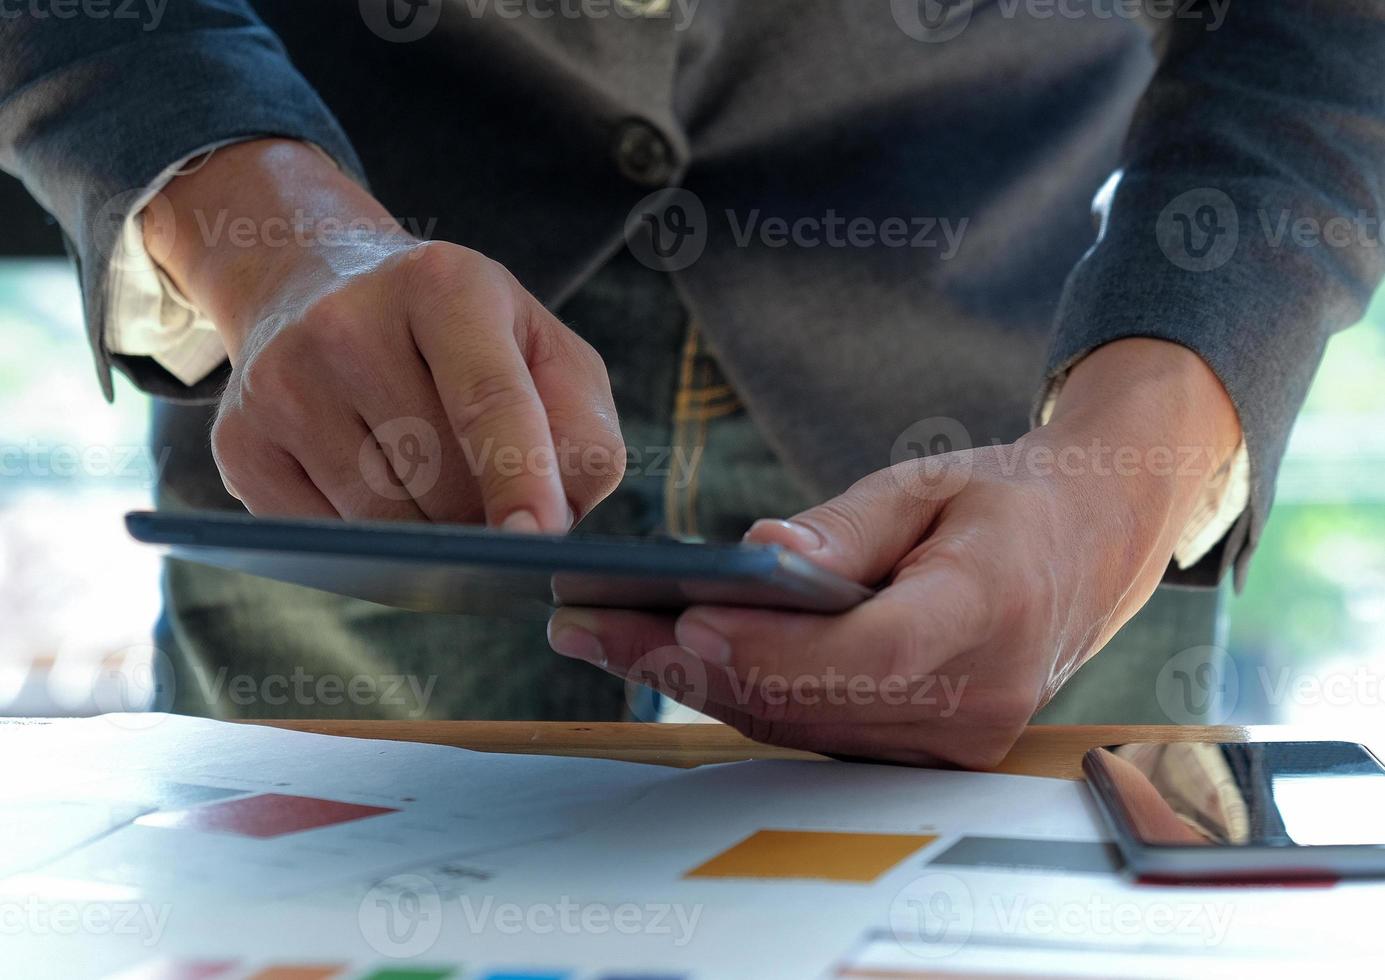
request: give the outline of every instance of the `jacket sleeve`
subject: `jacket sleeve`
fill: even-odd
[[[1085,354],[1108,342],[1139,335],[1183,344],[1201,356],[1222,381],[1240,415],[1250,466],[1249,505],[1218,544],[1190,569],[1170,568],[1168,582],[1212,586],[1234,565],[1238,587],[1272,504],[1276,475],[1290,431],[1331,334],[1358,321],[1385,269],[1379,225],[1385,181],[1385,4],[1378,0],[1220,0],[1196,3],[1161,4],[1166,13],[1158,37],[1159,68],[1139,105],[1125,144],[1121,170],[1098,200],[1100,237],[1067,281],[1048,358],[1046,395]]]
[[[242,0],[181,0],[164,4],[111,4],[108,17],[56,16],[56,5],[0,15],[0,167],[20,178],[37,201],[59,221],[78,270],[88,330],[103,391],[112,398],[111,368],[113,364],[149,393],[182,400],[211,398],[224,378],[218,373],[189,389],[149,357],[112,355],[104,341],[109,310],[110,267],[122,228],[137,199],[165,168],[203,147],[244,138],[279,136],[313,142],[358,179],[361,167],[343,132],[313,89],[292,66],[282,45]]]

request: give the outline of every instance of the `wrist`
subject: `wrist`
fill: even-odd
[[[382,205],[313,147],[297,141],[269,139],[238,143],[216,151],[195,171],[175,178],[164,188],[159,205],[144,211],[145,246],[181,292],[213,321],[234,362],[247,334],[279,290],[305,268],[323,265],[322,247],[365,229],[401,237],[403,233]]]
[[[1105,455],[1106,466],[1089,465],[1094,475],[1111,485],[1102,491],[1129,503],[1157,533],[1158,546],[1171,549],[1199,503],[1217,482],[1224,479],[1243,437],[1237,412],[1220,380],[1201,357],[1183,346],[1149,338],[1133,338],[1107,344],[1088,355],[1070,371],[1047,425],[1038,431],[1047,441],[1087,447],[1084,459]]]

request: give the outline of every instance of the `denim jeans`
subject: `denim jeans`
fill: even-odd
[[[156,631],[158,648],[169,661],[171,707],[178,712],[224,718],[305,717],[374,718],[616,720],[629,715],[632,700],[621,683],[586,665],[565,660],[549,651],[542,624],[473,617],[414,613],[170,559],[164,573],[164,611]],[[737,539],[758,516],[788,516],[817,502],[790,474],[729,386],[670,280],[621,253],[557,312],[605,357],[627,445],[627,479],[580,526],[584,533]],[[1156,677],[1170,655],[1211,642],[1217,615],[1217,593],[1162,590],[1097,659],[1080,671],[1038,720],[1055,722],[1168,723],[1156,700]],[[208,448],[211,408],[160,404],[151,432],[155,453],[170,452],[156,499],[160,510],[241,509],[222,487]]]

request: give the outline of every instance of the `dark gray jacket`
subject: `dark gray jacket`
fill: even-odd
[[[273,133],[315,142],[371,186],[395,215],[503,261],[543,300],[556,305],[623,244],[626,226],[660,221],[679,287],[745,401],[788,462],[824,495],[889,462],[898,436],[920,419],[958,419],[974,445],[1015,438],[1028,428],[1038,392],[1090,349],[1123,336],[1159,336],[1195,349],[1220,376],[1240,412],[1252,466],[1252,506],[1217,549],[1178,580],[1208,584],[1235,561],[1242,569],[1267,514],[1286,437],[1330,333],[1356,321],[1383,271],[1377,232],[1385,170],[1385,4],[1378,0],[1147,0],[1146,16],[1132,20],[1126,0],[526,0],[260,0],[257,16],[245,0],[77,0],[76,17],[36,16],[30,4],[0,3],[0,167],[17,174],[64,228],[78,262],[100,379],[108,392],[111,357],[102,344],[107,263],[126,199],[172,162],[216,140]],[[189,392],[146,358],[113,359],[144,389],[171,398],[212,397],[219,377]],[[1116,169],[1123,173],[1096,246],[1090,199]],[[678,184],[694,196],[639,207],[650,192]],[[701,237],[670,238],[693,212]],[[780,246],[781,231],[798,223],[799,243]]]

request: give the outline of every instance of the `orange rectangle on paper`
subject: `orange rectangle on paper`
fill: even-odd
[[[862,883],[872,882],[906,858],[936,840],[936,836],[868,833],[783,830],[761,830],[686,874],[687,878],[813,879]]]

